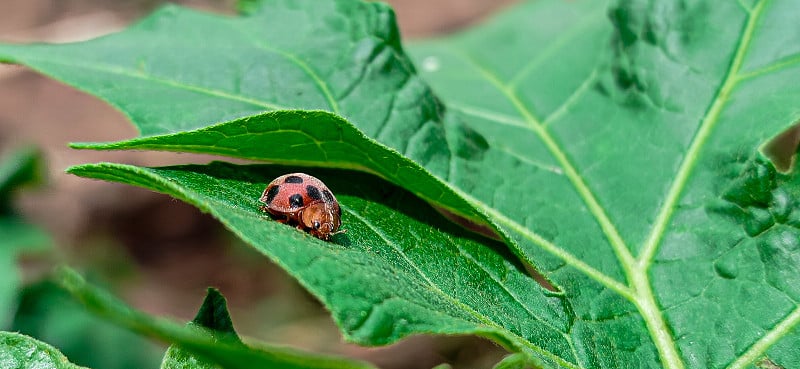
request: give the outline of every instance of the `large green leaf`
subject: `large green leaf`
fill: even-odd
[[[352,121],[364,132],[441,172],[447,172],[451,153],[446,145],[424,145],[445,139],[439,118],[440,107],[402,50],[393,12],[385,4],[346,0],[325,1],[309,0],[271,0],[252,3],[249,16],[236,18],[203,13],[169,5],[123,32],[83,43],[60,45],[0,45],[0,62],[20,63],[107,100],[129,117],[143,135],[154,135],[196,128],[265,111],[295,108],[328,110]],[[420,143],[408,146],[408,140]]]
[[[214,215],[241,238],[269,257],[295,277],[330,309],[337,324],[344,329],[349,340],[365,344],[385,344],[414,333],[479,334],[491,338],[514,350],[541,357],[548,362],[564,362],[549,352],[570,352],[564,333],[573,317],[569,307],[561,296],[547,296],[543,290],[508,253],[502,244],[488,242],[451,224],[429,206],[412,195],[372,176],[360,173],[317,169],[313,173],[334,191],[343,209],[343,223],[348,233],[335,236],[332,242],[324,242],[272,220],[260,211],[257,200],[265,185],[264,180],[287,172],[292,168],[272,166],[240,166],[216,162],[205,166],[198,165],[160,168],[146,168],[117,164],[90,164],[71,168],[69,172],[82,176],[129,183],[169,194]],[[536,344],[530,342],[539,337],[548,339]]]
[[[0,367],[7,369],[79,369],[83,368],[67,361],[66,357],[51,346],[27,336],[11,332],[0,332]]]
[[[746,367],[766,357],[783,367],[799,362],[800,274],[798,183],[796,171],[781,175],[758,151],[762,144],[799,120],[800,40],[794,37],[796,11],[790,0],[721,2],[629,1],[608,8],[599,1],[565,2],[542,0],[523,4],[488,24],[465,34],[415,45],[412,50],[425,78],[444,102],[443,107],[421,83],[401,52],[392,18],[384,7],[353,2],[269,2],[246,19],[224,19],[168,7],[127,32],[89,43],[63,46],[0,47],[0,58],[24,63],[107,99],[127,113],[144,134],[153,135],[195,128],[260,109],[280,108],[270,102],[280,97],[282,106],[328,109],[344,116],[367,135],[409,157],[452,186],[482,213],[488,214],[515,240],[514,251],[533,262],[564,292],[563,312],[550,329],[531,329],[546,307],[526,300],[542,294],[530,280],[498,295],[525,296],[500,307],[504,313],[524,309],[530,317],[497,315],[474,326],[438,320],[432,311],[408,311],[420,321],[390,320],[361,342],[380,343],[398,338],[397,332],[479,333],[566,367]],[[346,265],[357,272],[324,279],[305,280],[298,267],[284,262],[285,231],[269,221],[258,231],[233,215],[236,208],[256,217],[252,199],[269,176],[260,173],[224,183],[225,188],[249,188],[248,195],[211,193],[204,180],[214,183],[230,177],[218,166],[186,170],[101,166],[76,168],[83,175],[134,183],[175,195],[215,214],[242,237],[277,260],[339,314],[375,314],[376,307],[333,297],[365,284],[364,277],[381,280],[368,264]],[[433,252],[417,262],[432,269],[417,269],[431,285],[456,289],[455,305],[493,298],[490,293],[467,290],[447,279],[478,275],[462,263],[431,265]],[[135,141],[140,147],[217,153],[216,144],[195,133],[173,136],[160,148],[157,137]],[[363,235],[402,233],[406,225],[380,223],[380,215],[395,214],[387,206],[384,213],[360,215],[378,227],[350,232],[361,248],[393,243],[380,237],[360,239]],[[288,162],[277,140],[265,140],[262,158]],[[252,57],[255,45],[267,45],[284,59]],[[435,203],[411,178],[397,183]],[[245,237],[245,233],[268,232],[274,243],[264,249],[262,239]],[[254,146],[245,133],[226,146]],[[208,39],[208,48],[196,46],[199,38]],[[406,310],[420,301],[404,300]],[[347,255],[360,261],[372,255]],[[367,162],[346,166],[366,169]],[[186,53],[162,52],[179,47]],[[248,73],[259,68],[273,74]],[[353,146],[365,138],[351,136]],[[359,196],[343,199],[358,204]]]
[[[629,365],[680,367],[745,367],[765,355],[786,366],[800,362],[800,334],[795,327],[800,320],[800,231],[798,174],[780,175],[759,155],[759,146],[800,119],[800,39],[793,37],[797,12],[792,1],[759,1],[734,2],[624,1],[607,11],[598,5],[584,3],[590,10],[564,3],[536,2],[524,6],[479,29],[448,39],[415,45],[412,52],[425,68],[423,74],[453,114],[486,137],[490,147],[483,162],[455,164],[466,169],[447,179],[479,200],[551,279],[563,287],[578,317],[570,336],[581,355],[576,364],[589,367]]]
[[[248,16],[232,18],[207,14],[172,6],[165,7],[126,31],[83,43],[58,45],[0,45],[0,61],[21,63],[101,97],[125,113],[145,137],[167,134],[152,141],[143,139],[109,145],[73,145],[80,148],[110,149],[153,148],[204,152],[306,165],[318,164],[328,158],[329,150],[340,151],[344,158],[330,158],[325,165],[369,170],[399,184],[418,182],[411,191],[475,223],[487,223],[485,217],[433,177],[427,176],[415,164],[403,165],[374,156],[374,144],[360,139],[365,133],[424,165],[428,171],[445,174],[451,169],[451,147],[457,156],[479,156],[483,140],[461,125],[454,126],[455,134],[446,145],[439,103],[421,81],[401,47],[393,12],[383,4],[344,0],[330,2],[275,0],[264,6],[252,5]],[[361,131],[346,127],[332,128],[333,116],[321,117],[316,113],[279,115],[274,120],[233,119],[265,111],[290,108],[325,109],[345,117]],[[240,123],[208,129],[191,138],[167,135],[231,119]],[[281,154],[264,145],[264,137],[283,144]]]

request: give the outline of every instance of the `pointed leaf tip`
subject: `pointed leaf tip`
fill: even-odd
[[[230,315],[227,309],[227,304],[226,300],[219,290],[212,288],[208,288],[206,296],[197,314],[192,323],[213,330],[216,337],[217,333],[222,333],[227,338],[235,338],[238,342],[239,338],[234,329]]]

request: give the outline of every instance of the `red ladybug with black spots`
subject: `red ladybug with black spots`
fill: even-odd
[[[259,207],[264,211],[274,216],[279,222],[294,225],[300,230],[304,230],[316,237],[328,241],[332,235],[345,232],[345,230],[339,230],[341,223],[341,209],[335,197],[323,182],[312,176],[302,173],[293,173],[277,177],[266,188],[259,200],[266,205]]]

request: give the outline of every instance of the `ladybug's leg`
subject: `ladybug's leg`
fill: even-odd
[[[293,216],[297,223],[296,228],[297,229],[301,231],[305,231],[305,227],[302,221],[302,217],[303,211],[301,210],[296,212]]]

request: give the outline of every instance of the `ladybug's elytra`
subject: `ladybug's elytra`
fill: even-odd
[[[291,173],[276,178],[267,186],[259,200],[265,204],[261,209],[271,214],[280,222],[296,225],[298,229],[305,230],[314,236],[323,240],[329,240],[332,235],[345,232],[345,230],[339,230],[341,223],[341,209],[335,197],[323,182],[312,176],[302,173]]]

